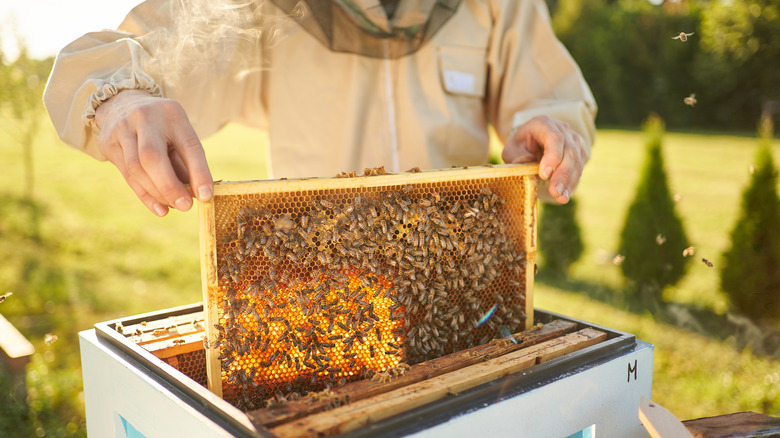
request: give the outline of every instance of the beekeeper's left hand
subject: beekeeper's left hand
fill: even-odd
[[[505,144],[502,155],[504,162],[509,163],[523,163],[539,161],[539,177],[543,180],[549,180],[549,193],[557,202],[564,204],[568,202],[579,181],[585,164],[588,158],[587,150],[583,146],[582,137],[571,129],[567,123],[545,116],[536,116],[524,124],[513,129]]]

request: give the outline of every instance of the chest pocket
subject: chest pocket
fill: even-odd
[[[468,96],[481,98],[485,96],[485,88],[487,66],[486,61],[486,49],[478,48],[451,46],[439,46],[437,50],[440,79],[444,90],[450,95]]]

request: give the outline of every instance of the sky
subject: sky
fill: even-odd
[[[1,0],[0,5],[0,44],[7,59],[14,60],[18,53],[17,36],[23,40],[33,58],[43,58],[56,55],[60,49],[87,32],[96,31],[108,28],[116,28],[131,9],[142,0]]]

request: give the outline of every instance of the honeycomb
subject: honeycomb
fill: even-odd
[[[207,387],[206,354],[204,349],[194,351],[177,355],[171,358],[161,359],[195,381],[205,387]]]
[[[210,215],[202,214],[212,235],[213,257],[204,255],[216,277],[204,291],[210,319],[207,329],[213,354],[217,358],[223,398],[245,410],[262,407],[277,394],[302,394],[369,377],[402,364],[414,364],[489,341],[504,331],[517,332],[526,327],[526,279],[528,263],[533,264],[533,253],[529,254],[527,226],[533,226],[536,195],[534,177],[519,173],[478,170],[479,178],[471,178],[469,169],[422,172],[409,179],[396,175],[301,181],[217,185]]]

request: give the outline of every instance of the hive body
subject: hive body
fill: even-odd
[[[288,397],[368,377],[409,364],[421,362],[527,328],[533,320],[532,309],[533,270],[535,251],[536,166],[514,165],[372,176],[217,184],[213,201],[201,205],[201,245],[208,348],[209,389],[240,407],[250,409]]]

